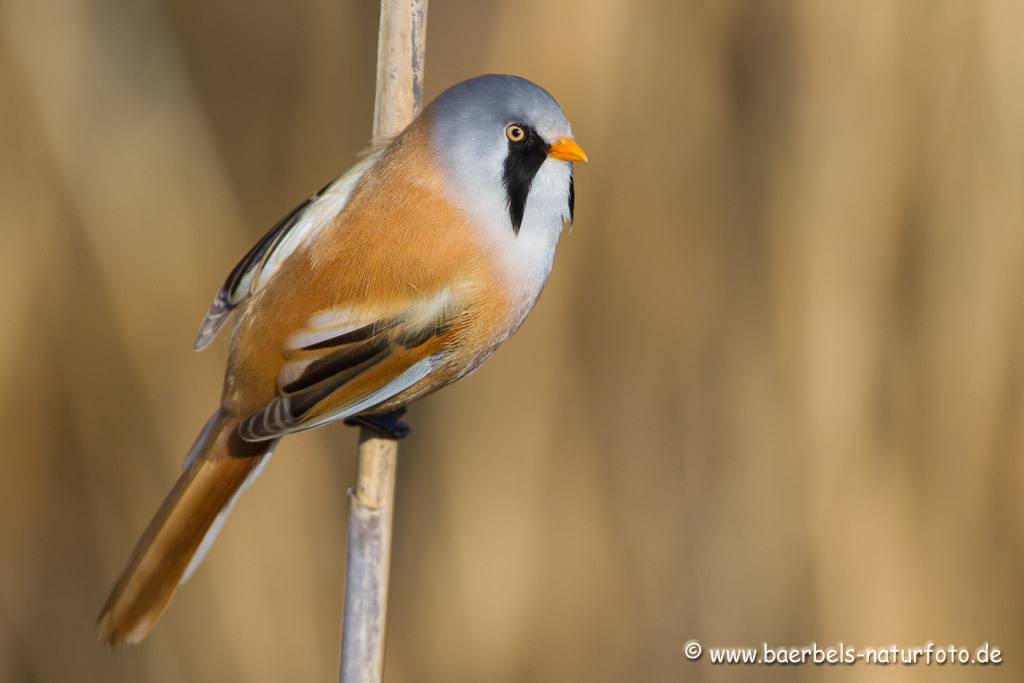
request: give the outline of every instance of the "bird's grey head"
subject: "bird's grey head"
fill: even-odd
[[[453,182],[462,204],[479,216],[506,220],[514,234],[518,234],[525,220],[552,222],[572,217],[574,197],[571,160],[586,160],[586,156],[572,139],[571,128],[555,99],[543,88],[525,79],[509,75],[484,75],[464,81],[449,88],[434,100],[430,108],[432,141],[437,158]]]

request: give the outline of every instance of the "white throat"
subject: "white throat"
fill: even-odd
[[[522,223],[518,232],[514,231],[508,208],[508,200],[500,177],[495,177],[486,183],[476,183],[478,192],[464,192],[455,199],[470,215],[475,225],[479,226],[487,243],[491,245],[502,269],[507,276],[512,300],[517,307],[517,325],[536,301],[550,274],[558,239],[565,222],[570,219],[568,201],[572,170],[571,163],[547,158],[534,178],[528,196]]]

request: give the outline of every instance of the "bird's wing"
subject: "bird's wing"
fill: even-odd
[[[370,153],[345,174],[329,184],[298,206],[270,230],[250,249],[229,274],[210,307],[194,343],[195,350],[201,350],[208,346],[233,310],[250,294],[261,288],[278,270],[283,262],[299,246],[315,235],[344,208],[361,177],[377,162],[383,147]]]
[[[443,363],[447,353],[445,344],[457,330],[459,318],[467,311],[466,298],[447,286],[436,291],[385,309],[351,308],[327,310],[311,317],[303,328],[286,339],[283,351],[286,361],[277,378],[278,395],[262,410],[247,417],[239,427],[239,434],[247,441],[265,440],[365,412],[395,397],[429,375]]]

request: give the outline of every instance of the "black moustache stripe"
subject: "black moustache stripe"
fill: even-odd
[[[572,174],[570,171],[570,179],[568,199],[568,204],[570,219],[570,225],[574,220],[575,191],[574,188],[574,179]]]
[[[509,214],[514,232],[518,235],[523,219],[527,200],[533,180],[549,153],[549,145],[531,128],[522,125],[525,134],[522,140],[516,141],[509,140],[508,151],[504,164],[503,181],[506,191]]]

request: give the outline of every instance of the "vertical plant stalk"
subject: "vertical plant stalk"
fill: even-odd
[[[346,581],[340,683],[377,683],[382,682],[396,468],[398,447],[397,440],[382,437],[366,427],[361,427],[355,490],[349,492],[349,513]],[[401,132],[419,112],[421,104],[427,0],[381,0],[381,10],[373,135],[376,143],[383,142]]]
[[[373,134],[375,141],[384,141],[398,134],[419,114],[421,103],[427,8],[427,0],[382,0],[381,9]]]

